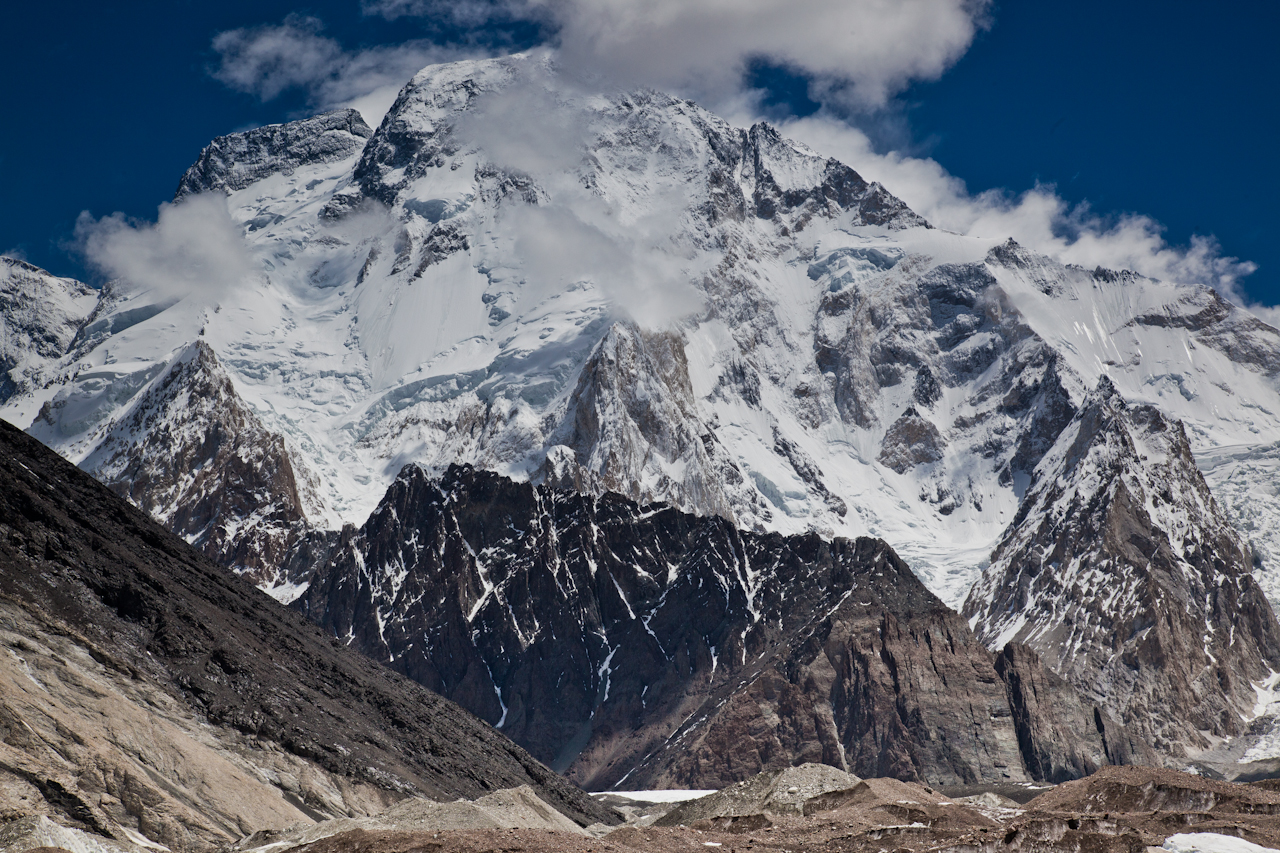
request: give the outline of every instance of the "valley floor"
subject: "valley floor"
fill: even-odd
[[[1161,768],[1108,767],[1090,777],[1045,789],[1024,804],[991,791],[953,796],[921,785],[886,779],[863,780],[795,802],[796,796],[831,786],[833,779],[815,780],[815,774],[830,776],[836,772],[816,764],[760,776],[699,800],[645,804],[631,799],[628,823],[616,828],[592,827],[585,832],[525,826],[404,831],[353,829],[297,847],[278,842],[257,847],[240,842],[236,853],[252,853],[269,849],[303,853],[384,853],[503,851],[531,853],[627,853],[631,851],[709,851],[864,851],[987,853],[1033,851],[1141,853],[1161,848],[1176,853],[1257,853],[1280,846],[1280,786],[1273,781],[1248,784],[1224,783]],[[665,827],[674,818],[733,811]],[[623,796],[596,795],[610,803],[624,801]]]

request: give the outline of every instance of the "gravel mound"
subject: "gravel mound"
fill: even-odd
[[[938,805],[951,802],[947,798],[921,785],[888,778],[874,778],[860,781],[851,787],[831,791],[813,797],[804,803],[803,813],[807,815],[852,806],[874,807],[889,804],[918,805]]]
[[[924,827],[934,830],[966,830],[998,827],[1001,823],[979,810],[954,801],[923,785],[885,778],[863,780],[851,788],[828,792],[810,799],[804,804],[803,813],[806,817],[817,815],[851,827]]]
[[[356,819],[340,818],[282,831],[259,832],[244,839],[231,848],[231,853],[279,853],[305,847],[318,853],[326,853],[331,846],[318,843],[339,836],[349,839],[347,844],[396,853],[392,848],[410,842],[410,836],[421,838],[422,834],[449,831],[527,829],[552,831],[585,836],[585,830],[540,799],[528,785],[496,792],[473,801],[461,800],[443,803],[417,798],[406,800],[375,816]]]
[[[861,781],[858,777],[826,765],[807,763],[779,771],[766,771],[750,779],[725,788],[711,795],[684,803],[673,809],[656,822],[656,826],[688,825],[696,821],[724,817],[742,817],[760,814],[802,814],[805,801],[825,793],[850,788]]]
[[[1025,807],[1030,811],[1127,813],[1158,812],[1270,815],[1280,814],[1280,792],[1257,786],[1228,783],[1163,768],[1109,766],[1086,778],[1064,783],[1030,801]]]

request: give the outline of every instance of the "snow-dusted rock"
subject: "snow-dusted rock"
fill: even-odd
[[[0,256],[0,404],[16,395],[28,393],[44,381],[42,371],[65,355],[79,328],[98,301],[98,295],[90,288],[75,280],[55,277],[36,267],[18,259]]]
[[[273,175],[292,175],[298,167],[346,160],[361,150],[373,132],[355,109],[344,109],[281,125],[273,125],[217,138],[207,146],[181,179],[175,197],[181,199],[186,196],[211,191],[236,192]]]
[[[811,760],[859,774],[950,784],[1075,777],[1131,756],[1114,748],[1124,732],[1071,731],[1074,748],[1049,747],[1070,760],[1038,763],[1029,774],[1021,746],[1051,743],[1075,720],[1093,721],[1094,709],[1063,682],[1052,683],[1054,711],[1014,714],[1010,696],[1049,683],[1031,651],[1000,671],[962,619],[928,591],[884,542],[741,532],[719,517],[701,518],[661,505],[642,506],[613,494],[598,498],[511,481],[490,473],[454,466],[436,481],[418,466],[407,466],[365,526],[345,531],[305,581],[308,589],[293,605],[353,647],[462,704],[579,784],[598,791],[617,786],[716,787]]]
[[[989,646],[997,649],[1014,640],[1029,646],[1088,697],[1166,754],[1186,757],[1243,732],[1258,699],[1253,685],[1280,667],[1280,630],[1273,612],[1251,575],[1250,553],[1214,499],[1195,464],[1183,426],[1149,405],[1128,405],[1110,381],[1104,378],[1041,462],[1019,510],[982,577],[969,594],[964,610]]]
[[[236,394],[232,383],[211,349],[199,338],[164,365],[143,372],[143,378],[153,375],[124,411],[87,429],[82,445],[92,449],[79,462],[81,467],[217,561],[249,574],[268,590],[282,583],[277,571],[308,526],[306,508],[316,486],[296,471],[281,436],[269,432]],[[71,419],[67,411],[93,407],[96,399],[64,392],[45,405],[29,432],[49,444],[56,443]]]

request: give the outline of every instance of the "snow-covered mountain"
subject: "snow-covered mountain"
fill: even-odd
[[[725,516],[748,528],[882,536],[895,545],[943,600],[958,604],[1009,521],[1039,458],[1103,373],[1129,401],[1153,403],[1182,423],[1227,511],[1249,527],[1265,563],[1275,551],[1280,509],[1269,475],[1280,452],[1280,334],[1206,289],[1064,266],[1011,245],[933,230],[884,189],[760,125],[738,130],[692,104],[655,93],[585,94],[557,80],[543,61],[517,57],[429,67],[413,79],[373,136],[353,112],[338,113],[218,139],[182,180],[179,196],[207,189],[223,192],[263,270],[230,293],[183,295],[127,290],[98,313],[97,332],[38,387],[7,402],[3,416],[26,428],[53,402],[34,432],[82,465],[163,370],[200,335],[227,368],[236,392],[320,486],[311,521],[322,528],[362,522],[408,460],[439,470],[462,461],[523,479],[554,475],[583,486]]]
[[[0,413],[156,514],[181,533],[290,603],[312,593],[307,566],[326,559],[367,519],[409,462],[436,476],[461,463],[516,479],[722,517],[745,531],[884,538],[943,601],[958,607],[1000,546],[978,601],[979,633],[994,643],[1006,626],[989,602],[1004,601],[1018,569],[1007,558],[1030,501],[1046,500],[1044,471],[1101,380],[1136,412],[1150,405],[1185,441],[1218,503],[1188,523],[1214,538],[1234,524],[1264,592],[1280,597],[1280,493],[1280,333],[1206,288],[1060,264],[1011,242],[964,237],[933,228],[884,188],[762,125],[738,129],[691,103],[654,92],[591,92],[562,79],[544,58],[521,56],[427,67],[408,84],[376,132],[350,110],[215,139],[180,182],[178,204],[205,193],[223,195],[257,273],[210,291],[113,284],[57,357],[30,360]],[[1268,652],[1261,644],[1228,651],[1251,662],[1231,665],[1227,707],[1237,708]],[[39,328],[69,327],[88,307],[68,297],[67,320],[39,319]],[[18,288],[28,296],[71,287],[31,277]],[[385,587],[403,570],[393,562],[367,567]],[[1057,669],[1065,647],[1040,644],[1039,653]]]

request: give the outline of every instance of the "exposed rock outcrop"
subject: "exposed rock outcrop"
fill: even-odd
[[[919,414],[914,407],[909,407],[891,426],[885,435],[878,459],[887,467],[899,473],[903,473],[920,465],[938,461],[944,457],[945,441],[936,426]]]
[[[999,651],[995,659],[995,668],[1005,685],[1022,754],[1030,775],[1037,780],[1058,783],[1087,776],[1108,765],[1159,764],[1159,759],[1147,744],[1134,738],[1102,709],[1081,702],[1077,693],[1060,677],[1045,667],[1039,657],[1027,646],[1012,641]]]
[[[272,175],[290,175],[299,165],[332,162],[348,158],[359,152],[373,132],[355,109],[341,109],[285,124],[267,126],[215,138],[201,153],[197,160],[182,177],[175,195],[175,201],[197,193],[213,191],[233,192]]]
[[[95,444],[80,466],[218,562],[245,573],[265,589],[275,586],[286,556],[307,530],[307,505],[314,505],[315,484],[296,468],[281,436],[269,432],[238,394],[212,349],[201,339],[177,354]],[[48,404],[31,430],[38,438],[58,430],[63,407],[76,405],[74,398],[60,397]]]
[[[614,324],[585,364],[570,399],[569,413],[560,429],[563,447],[572,449],[577,470],[552,476],[586,494],[613,492],[636,501],[649,502],[661,496],[675,496],[680,503],[699,506],[703,512],[734,520],[733,504],[743,499],[743,475],[710,436],[711,431],[699,421],[682,340],[675,334],[645,333],[633,324]],[[667,471],[685,471],[683,480],[673,482]]]

